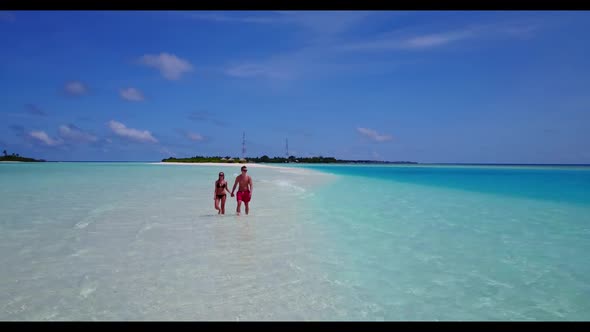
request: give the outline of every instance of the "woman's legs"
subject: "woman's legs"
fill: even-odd
[[[219,207],[219,203],[220,199],[216,196],[214,201],[215,209],[218,210],[218,214],[220,214],[221,213],[221,209]]]
[[[225,214],[225,206],[226,198],[227,198],[225,194],[221,199],[221,214]]]

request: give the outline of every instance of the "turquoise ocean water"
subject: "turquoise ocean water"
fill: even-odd
[[[162,165],[145,163],[47,163],[39,164],[0,164],[0,320],[586,320],[590,319],[590,265],[585,253],[590,252],[590,167],[469,166],[335,166],[323,165],[249,169],[255,183],[251,216],[234,216],[235,200],[228,199],[225,216],[217,216],[213,206],[213,184],[220,169],[231,179],[239,170],[231,166]]]

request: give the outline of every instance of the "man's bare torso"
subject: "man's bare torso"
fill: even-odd
[[[238,182],[238,191],[250,191],[249,185],[251,181],[251,177],[248,175],[244,176],[240,175],[236,177],[236,181]]]

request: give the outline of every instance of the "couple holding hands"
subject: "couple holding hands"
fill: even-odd
[[[241,166],[241,174],[236,177],[231,193],[231,197],[234,197],[234,191],[239,184],[237,195],[237,210],[236,208],[237,215],[240,215],[242,202],[244,203],[246,215],[249,213],[249,203],[251,199],[253,188],[252,178],[247,175],[247,166]],[[227,182],[224,177],[224,173],[220,171],[218,179],[215,182],[214,199],[215,205],[215,209],[218,210],[218,214],[225,214],[225,209],[226,195],[225,191],[230,192],[227,186]]]

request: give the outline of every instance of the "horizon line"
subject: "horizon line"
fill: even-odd
[[[403,161],[390,161],[368,160],[349,160],[339,159],[342,161],[348,161],[352,162],[357,161],[366,161],[378,163],[385,163],[408,162],[414,163],[420,165],[493,165],[520,166],[590,166],[590,163],[586,164],[574,163],[489,163],[467,162],[425,162]],[[120,163],[126,163],[135,162],[139,163],[152,162],[162,162],[161,158],[160,160],[45,160],[45,162],[76,162],[80,163],[89,162]],[[408,165],[413,165],[411,164],[405,164]]]

